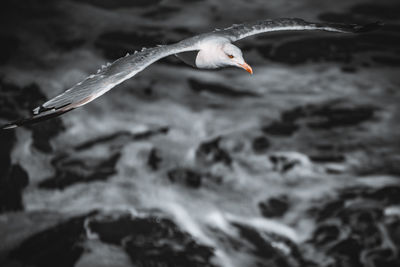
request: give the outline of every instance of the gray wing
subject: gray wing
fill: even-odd
[[[353,33],[369,31],[374,29],[382,25],[382,23],[378,22],[365,25],[333,23],[319,23],[309,22],[296,18],[279,18],[281,19],[264,20],[255,22],[240,24],[236,24],[226,29],[213,31],[217,34],[227,38],[231,41],[234,42],[244,38],[262,33],[275,31],[296,30],[319,30],[344,33]]]
[[[175,55],[175,56],[186,64],[191,66],[195,68],[196,68],[196,64],[195,63],[198,52],[199,51],[186,51],[188,52],[184,52],[176,54]]]
[[[164,57],[174,54],[187,51],[197,50],[195,41],[188,39],[175,44],[146,49],[131,55],[127,54],[125,57],[121,58],[110,64],[99,69],[96,74],[91,75],[63,93],[51,99],[33,110],[33,116],[27,119],[23,119],[6,125],[1,128],[8,129],[29,123],[33,123],[55,117],[88,103],[99,97],[117,85],[132,77],[156,61]]]

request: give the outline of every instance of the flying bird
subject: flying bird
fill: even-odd
[[[235,24],[227,28],[206,33],[185,39],[177,43],[159,46],[142,50],[118,59],[112,63],[105,66],[64,92],[49,100],[40,106],[34,109],[31,117],[4,125],[2,129],[9,129],[55,117],[89,103],[124,81],[134,76],[148,66],[162,58],[172,55],[176,56],[184,62],[200,69],[213,69],[231,66],[241,68],[252,74],[253,70],[245,61],[241,50],[232,43],[247,37],[263,33],[275,31],[300,30],[318,30],[343,33],[357,33],[371,30],[382,24],[378,22],[365,25],[330,23],[319,23],[309,22],[296,18],[282,18],[270,20],[263,20],[251,23]]]

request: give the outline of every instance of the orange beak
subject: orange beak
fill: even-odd
[[[251,74],[253,74],[253,71],[251,67],[246,63],[242,64],[239,64],[239,66],[240,66],[244,69]]]

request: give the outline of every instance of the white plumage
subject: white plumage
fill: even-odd
[[[235,24],[228,28],[198,35],[181,41],[175,44],[158,46],[151,48],[144,48],[140,51],[130,55],[128,54],[112,63],[108,63],[100,68],[96,74],[92,74],[63,93],[49,100],[33,110],[33,117],[17,121],[6,125],[1,128],[6,129],[14,128],[18,126],[43,120],[60,115],[90,102],[102,95],[117,85],[132,77],[156,61],[164,57],[175,54],[185,62],[197,68],[212,69],[230,66],[242,68],[252,74],[252,69],[244,60],[241,50],[231,43],[249,36],[272,31],[293,30],[320,30],[334,32],[350,33],[367,31],[380,25],[379,23],[371,24],[364,26],[349,24],[313,23],[298,19],[285,19],[265,20],[251,23]]]

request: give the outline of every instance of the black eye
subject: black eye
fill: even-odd
[[[228,55],[228,57],[232,59],[233,58],[235,57],[232,55]]]

